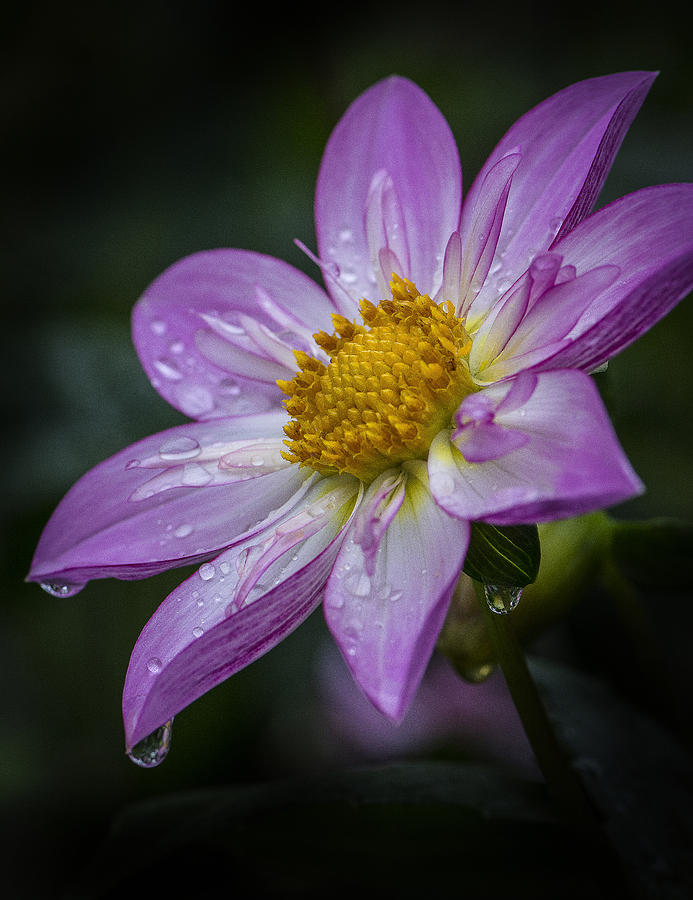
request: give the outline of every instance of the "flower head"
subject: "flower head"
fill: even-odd
[[[520,119],[498,144],[463,199],[458,151],[447,124],[430,99],[409,80],[394,77],[378,83],[354,102],[332,133],[321,164],[316,197],[317,256],[327,291],[288,264],[245,250],[220,250],[194,254],[161,274],[140,299],[132,316],[136,348],[155,389],[195,421],[142,440],[93,469],[68,492],[43,533],[29,576],[56,593],[70,593],[94,577],[140,578],[174,566],[196,563],[199,569],[165,600],[144,629],[133,651],[122,701],[128,747],[160,728],[184,706],[274,646],[323,602],[327,622],[355,679],[375,706],[394,721],[404,716],[428,662],[465,560],[472,520],[502,525],[543,522],[619,503],[642,489],[622,451],[590,374],[664,316],[693,285],[693,184],[645,188],[590,214],[614,156],[654,76],[637,72],[592,79],[562,90]]]

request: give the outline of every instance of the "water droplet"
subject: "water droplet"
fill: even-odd
[[[367,596],[371,590],[371,581],[367,574],[363,571],[354,571],[345,582],[345,586],[354,596],[361,597]]]
[[[126,469],[130,469],[138,467],[140,464],[140,460],[136,459],[132,459],[127,462],[125,467]]]
[[[187,463],[184,467],[182,472],[181,481],[183,485],[199,487],[209,483],[212,479],[212,474],[203,466],[198,463]]]
[[[148,660],[147,665],[148,670],[153,674],[157,674],[161,671],[162,667],[162,661],[157,657],[153,657]]]
[[[161,358],[154,361],[154,366],[159,373],[168,380],[177,381],[182,379],[183,375],[178,366],[174,361],[166,358]]]
[[[151,331],[156,335],[160,336],[166,333],[167,329],[167,323],[163,321],[157,320],[153,320],[150,324]]]
[[[177,527],[173,533],[176,538],[183,538],[189,536],[193,530],[193,526],[189,524],[185,523]]]
[[[200,578],[205,581],[209,581],[214,577],[215,573],[215,567],[210,563],[205,563],[200,567],[199,572]]]
[[[137,765],[144,768],[152,768],[158,766],[166,757],[170,748],[171,734],[173,718],[139,742],[133,747],[127,750],[127,754],[130,760]]]
[[[221,380],[218,385],[218,391],[225,396],[237,396],[240,394],[241,390],[240,386],[236,380],[227,376]]]
[[[346,243],[353,241],[353,233],[351,228],[345,226],[339,230],[338,237],[341,242]]]
[[[159,454],[162,459],[170,461],[179,461],[191,459],[199,455],[201,451],[200,443],[193,438],[188,436],[180,436],[167,439],[159,448]]]
[[[39,584],[41,588],[52,596],[57,597],[71,597],[78,593],[84,586],[84,584],[74,584],[63,582],[43,582]]]
[[[515,609],[518,604],[522,594],[523,588],[500,585],[484,584],[484,594],[490,610],[499,615],[504,615]]]
[[[253,455],[250,460],[252,465],[256,467],[264,466],[265,460],[263,456],[259,455]]]
[[[196,626],[192,629],[192,633],[195,638],[199,638],[203,635],[204,631],[204,629],[200,626]]]
[[[179,354],[183,352],[185,348],[185,343],[181,340],[176,340],[170,344],[169,348],[171,352],[175,354]]]
[[[221,573],[225,575],[229,574],[231,568],[229,563],[225,561],[220,564],[220,569]]]

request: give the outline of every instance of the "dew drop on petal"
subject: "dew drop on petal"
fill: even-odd
[[[264,466],[265,460],[263,456],[259,455],[253,455],[250,460],[252,465],[256,467]]]
[[[167,439],[159,448],[159,454],[162,459],[170,461],[179,461],[188,460],[194,458],[200,454],[201,450],[200,444],[194,438],[187,436],[180,436]]]
[[[195,638],[199,638],[203,635],[204,631],[204,629],[200,626],[196,626],[192,629],[192,633]]]
[[[165,378],[172,381],[178,381],[183,378],[183,374],[175,361],[165,358],[160,358],[155,361],[154,364],[155,369]]]
[[[221,380],[218,385],[218,391],[225,396],[238,396],[241,391],[240,385],[238,383],[235,379],[228,377]]]
[[[371,592],[371,580],[365,572],[361,571],[355,571],[346,579],[345,586],[349,592],[358,597],[365,597]]]
[[[204,581],[209,581],[214,577],[215,573],[215,567],[210,563],[205,563],[200,567],[199,572],[200,578]]]
[[[127,754],[130,760],[137,765],[144,768],[152,768],[158,766],[166,757],[169,752],[173,719],[169,721],[139,742],[133,747],[127,750]]]
[[[522,594],[523,589],[511,586],[484,584],[484,594],[490,610],[495,613],[501,615],[505,615],[515,609],[518,604]]]
[[[199,487],[209,483],[213,477],[209,471],[203,466],[197,463],[188,463],[184,466],[181,478],[182,484],[188,486],[195,486]]]
[[[151,331],[156,335],[160,336],[166,333],[167,329],[167,325],[166,322],[158,320],[153,320],[150,324]]]
[[[189,536],[193,530],[193,526],[189,524],[185,523],[179,526],[175,529],[173,533],[176,538],[183,538]]]
[[[162,667],[162,661],[157,657],[153,657],[148,660],[147,664],[147,668],[151,674],[157,674],[161,671]]]
[[[39,584],[41,588],[52,596],[57,597],[71,597],[77,594],[84,586],[84,584],[73,584],[65,582],[43,582]]]

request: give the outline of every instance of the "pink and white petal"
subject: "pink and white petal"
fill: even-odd
[[[620,275],[620,269],[614,265],[602,265],[589,270],[574,278],[550,287],[519,320],[503,321],[502,313],[509,302],[503,302],[498,317],[494,308],[482,325],[470,357],[470,366],[477,383],[489,383],[524,370],[528,359],[532,359],[534,365],[554,355],[560,342],[567,337],[585,311],[599,302],[599,298]]]
[[[462,221],[473,221],[475,207],[484,202],[484,179],[495,164],[509,153],[520,152],[523,158],[513,176],[492,271],[494,275],[482,289],[472,307],[470,321],[475,321],[489,309],[498,296],[524,272],[535,255],[548,250],[558,235],[565,235],[591,211],[627,130],[655,78],[655,73],[626,72],[582,81],[553,95],[520,118],[500,141],[477,176],[465,199]]]
[[[433,294],[440,283],[441,258],[449,236],[458,227],[461,199],[461,172],[457,147],[446,120],[425,93],[406,78],[392,77],[378,83],[357,98],[334,129],[326,147],[317,182],[315,208],[319,255],[324,262],[338,266],[340,281],[354,299],[354,311],[361,296],[375,301],[376,277],[372,262],[383,248],[393,251],[407,271],[397,273],[414,281],[421,292]],[[328,290],[339,303],[336,289],[328,282]],[[398,257],[406,250],[408,261]],[[381,240],[386,242],[382,247],[374,244]]]
[[[166,598],[145,626],[133,650],[124,686],[123,709],[127,746],[133,746],[203,694],[268,651],[290,633],[320,604],[324,586],[354,510],[358,507],[359,485],[348,476],[321,480],[313,484],[300,506],[260,533],[222,553],[217,559],[204,565]],[[256,568],[258,577],[250,590],[243,589],[250,570]],[[278,543],[280,552],[263,558]],[[304,531],[303,521],[311,521],[315,526]]]
[[[463,204],[460,228],[460,236],[463,243],[463,261],[459,287],[459,295],[456,301],[459,316],[464,316],[479,293],[489,273],[495,254],[504,218],[509,193],[513,176],[522,159],[520,153],[509,153],[488,169],[480,186],[477,204]],[[470,319],[467,324],[474,330],[474,322]]]
[[[498,405],[494,423],[530,438],[524,445],[500,457],[477,463],[467,461],[444,431],[432,441],[428,464],[432,491],[438,503],[452,515],[471,520],[484,520],[500,525],[542,522],[577,515],[619,503],[641,492],[643,488],[620,446],[598,392],[591,379],[580,371],[562,371],[539,373],[534,392],[521,408],[502,410],[503,397],[512,387],[512,381],[491,386],[484,391]]]
[[[278,378],[292,377],[296,367],[290,368],[290,348],[305,349],[311,334],[321,329],[331,330],[331,315],[336,309],[324,291],[306,275],[284,262],[261,254],[231,248],[196,253],[173,265],[151,284],[133,310],[133,337],[141,362],[154,386],[167,401],[191,418],[206,419],[258,412],[282,406],[282,395],[274,382]]]
[[[469,539],[469,525],[447,515],[434,501],[429,489],[425,463],[415,460],[403,464],[405,495],[386,529],[379,535],[374,569],[368,574],[367,553],[357,539],[361,533],[360,509],[341,549],[326,588],[324,609],[328,625],[356,682],[375,706],[393,721],[400,721],[406,712],[425,670],[447,611],[451,595],[461,570]],[[367,516],[371,499],[379,492],[382,480],[392,473],[386,473],[371,485],[361,507]],[[395,478],[390,486],[394,495],[399,482]]]
[[[142,578],[170,568],[206,559],[257,529],[268,514],[277,519],[286,505],[294,506],[307,489],[309,477],[293,465],[270,470],[251,461],[240,478],[224,473],[215,484],[214,463],[242,434],[251,440],[257,432],[276,435],[286,417],[286,413],[242,417],[180,426],[141,440],[90,470],[72,488],[57,507],[42,534],[27,579],[44,583],[81,585],[94,577]]]
[[[593,299],[569,334],[570,343],[546,359],[540,368],[559,368],[578,367],[590,372],[622,350],[654,325],[693,289],[693,184],[672,184],[648,188],[626,196],[597,211],[555,245],[556,252],[561,254],[566,264],[574,265],[579,274],[595,267],[614,265],[621,269],[620,277]]]

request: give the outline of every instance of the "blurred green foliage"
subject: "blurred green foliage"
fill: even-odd
[[[0,735],[0,785],[4,847],[21,877],[13,896],[42,896],[69,880],[103,837],[113,815],[128,802],[175,789],[272,779],[326,763],[308,713],[315,697],[314,653],[326,632],[318,614],[282,646],[187,710],[175,724],[171,756],[158,771],[138,771],[124,757],[118,705],[131,646],[149,615],[186,572],[169,573],[142,583],[93,582],[75,599],[57,600],[22,582],[42,526],[65,491],[89,467],[139,437],[184,421],[149,386],[130,343],[129,310],[149,282],[174,260],[203,248],[234,245],[280,256],[317,278],[316,270],[291,242],[295,236],[314,247],[312,205],[314,184],[325,139],[351,100],[375,80],[394,72],[413,78],[431,95],[449,121],[460,146],[466,185],[504,130],[528,108],[574,80],[625,69],[657,69],[661,72],[617,159],[600,203],[649,184],[691,180],[693,66],[688,29],[666,1],[647,9],[621,4],[572,10],[521,4],[379,4],[374,7],[249,9],[243,18],[234,4],[198,2],[51,3],[41,0],[6,11],[2,40],[3,203],[9,227],[2,244],[3,318],[3,602],[0,606],[4,696]],[[691,521],[693,510],[691,307],[688,302],[622,355],[597,379],[625,449],[649,491],[615,512],[622,517],[676,516]],[[619,640],[620,622],[596,590],[535,649],[597,672],[676,731],[647,689],[649,676],[634,669],[638,656]],[[643,600],[677,678],[690,680],[689,641],[691,613],[683,592],[651,590]],[[38,846],[44,866],[33,866]]]

